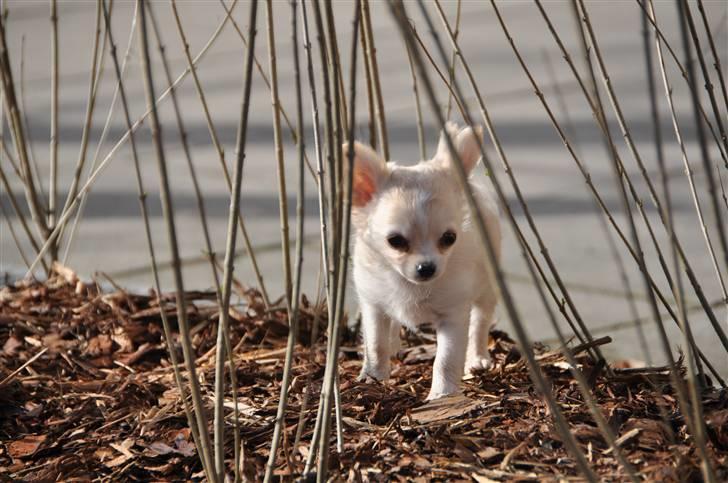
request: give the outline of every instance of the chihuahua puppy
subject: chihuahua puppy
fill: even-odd
[[[355,142],[352,202],[352,220],[355,230],[353,257],[353,276],[361,309],[364,352],[364,359],[360,379],[371,378],[382,381],[390,376],[390,358],[400,349],[399,327],[403,326],[415,330],[422,324],[431,324],[435,329],[437,346],[428,401],[456,392],[464,372],[489,368],[488,335],[498,299],[498,293],[487,257],[472,220],[472,215],[458,181],[454,163],[443,132],[434,158],[411,166],[401,166],[392,162],[386,163],[373,149]],[[446,128],[469,175],[481,157],[476,135],[482,139],[482,129],[460,128],[449,122]],[[491,242],[500,258],[501,236],[497,204],[488,191],[471,181],[470,185],[478,203]]]

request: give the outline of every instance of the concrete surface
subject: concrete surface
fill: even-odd
[[[638,344],[629,299],[633,297],[639,317],[647,317],[644,326],[655,363],[662,360],[654,321],[650,319],[642,281],[622,245],[619,252],[627,264],[633,294],[629,293],[619,276],[590,194],[518,65],[488,2],[462,2],[461,47],[472,67],[518,181],[542,235],[585,321],[596,335],[610,334],[615,340],[603,349],[610,358],[645,358]],[[123,145],[94,186],[67,264],[86,275],[101,270],[132,290],[146,290],[152,283],[128,144]],[[533,3],[500,2],[503,15],[519,48],[551,105],[574,139],[595,183],[625,231],[626,224],[601,137],[580,92]],[[282,288],[275,165],[269,91],[255,72],[242,199],[242,207],[271,296],[280,295]],[[643,158],[657,181],[642,45],[640,12],[636,2],[587,2],[613,83]],[[43,179],[47,180],[50,98],[50,27],[47,2],[8,1],[8,39],[16,80],[23,50],[27,110],[33,144]],[[61,51],[60,153],[62,197],[66,193],[78,152],[85,109],[95,14],[93,3],[64,1],[59,4]],[[373,1],[374,36],[379,55],[392,157],[409,163],[418,160],[414,104],[409,70],[402,41],[385,4]],[[229,164],[232,160],[239,113],[244,46],[229,24],[199,66],[199,73]],[[211,287],[210,267],[202,261],[203,240],[195,200],[169,100],[161,105],[165,145],[171,173],[179,241],[183,256],[186,289]],[[192,82],[188,77],[177,89],[205,200],[212,236],[217,252],[223,255],[229,197]],[[687,253],[711,301],[719,300],[720,292],[695,215],[662,88],[657,85],[678,230]],[[554,334],[528,275],[511,229],[505,229],[504,266],[521,315],[532,338],[553,343]],[[688,91],[670,59],[667,67],[711,236],[715,225],[696,144]],[[193,54],[199,51],[225,15],[218,1],[180,1],[181,16]],[[293,119],[294,98],[289,2],[274,2],[280,88],[284,106]],[[168,260],[168,246],[158,200],[158,178],[147,128],[143,125],[138,136],[151,209],[155,243],[162,260]],[[318,215],[314,185],[307,177],[304,293],[314,295],[318,262]],[[705,316],[699,310],[690,316],[698,343],[722,373],[728,377],[728,354],[721,348]],[[187,67],[170,8],[166,2],[154,3],[175,76]],[[111,61],[107,57],[88,151],[92,161],[116,83]],[[581,69],[574,19],[567,1],[543,2]],[[135,118],[144,113],[144,99],[138,60],[138,43],[134,38],[126,83]],[[342,61],[348,76],[352,2],[336,2],[335,9]],[[134,8],[133,2],[114,1],[113,27],[120,54],[126,49]],[[725,67],[728,50],[725,2],[705,1]],[[674,2],[657,2],[658,19],[673,47],[682,56]],[[0,234],[0,268],[11,273],[22,273],[22,264],[4,222]],[[618,147],[646,205],[661,242],[667,240],[631,156],[622,142]],[[117,104],[108,136],[100,149],[102,159],[125,131],[121,108]],[[257,56],[268,73],[264,5],[260,5]],[[357,104],[358,134],[363,140],[369,138],[364,90],[360,90]],[[294,145],[285,131],[286,176],[291,187],[296,178]],[[651,270],[663,289],[667,290],[644,229],[640,227]],[[254,281],[249,262],[242,256],[236,263],[236,277],[253,285]],[[408,4],[410,14],[427,45],[432,44],[416,4]],[[438,129],[430,115],[425,120],[429,153],[435,148]],[[304,101],[309,156],[314,159],[308,96]],[[157,93],[167,86],[155,51],[154,77]],[[245,32],[248,4],[241,1],[233,16]],[[509,186],[509,199],[525,232],[529,230]],[[171,288],[171,272],[162,270],[164,287]],[[673,348],[681,344],[668,320]],[[447,14],[454,18],[455,2],[446,2]],[[726,321],[726,307],[715,310],[720,321]],[[500,325],[508,330],[508,320],[503,313]],[[438,83],[440,98],[445,100],[446,90]],[[508,186],[503,170],[496,174]]]

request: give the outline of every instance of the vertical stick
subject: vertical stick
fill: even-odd
[[[426,149],[422,114],[417,76],[414,64],[413,65],[412,54],[408,45],[407,44],[406,48],[412,83],[413,92],[415,104],[418,140],[419,151],[421,160],[426,160]],[[452,95],[447,98],[452,100]]]
[[[720,136],[725,150],[728,154],[728,138],[722,121],[722,117],[717,104],[713,88],[689,5],[685,0],[676,0],[680,17],[679,21],[684,52],[686,57],[685,65],[693,86],[697,85],[698,79],[695,72],[692,51],[686,28],[686,24],[690,32],[705,84],[706,89]],[[708,150],[704,127],[701,121],[699,107],[701,105],[697,88],[690,90],[696,129],[708,190],[712,204],[718,237],[723,254],[725,266],[728,270],[728,239],[726,235],[723,219],[723,215],[718,201],[718,197],[712,164]]]
[[[581,90],[595,117],[598,125],[602,131],[612,160],[620,166],[622,166],[619,156],[611,141],[611,133],[602,120],[601,114],[602,110],[596,103],[599,99],[593,101],[590,94],[569,53],[566,49],[559,35],[540,1],[534,0],[540,12],[572,73],[577,81]],[[639,255],[626,236],[622,229],[616,222],[611,212],[596,188],[590,174],[577,155],[563,132],[553,118],[544,98],[539,96],[544,107],[565,146],[584,179],[595,200],[606,216],[610,224],[639,267]],[[674,322],[679,325],[678,319],[671,305],[655,282],[650,273],[643,273],[647,278],[651,288]],[[622,168],[623,174],[628,185],[633,199],[640,209],[640,213],[647,225],[649,222],[640,199],[637,195],[628,173]],[[715,370],[702,352],[696,346],[696,351],[716,379],[725,385],[719,373]],[[685,262],[686,272],[691,280],[697,282],[687,262]],[[710,316],[710,306],[703,297],[701,303]],[[700,299],[702,292],[698,284],[695,284],[696,292]],[[683,253],[678,243],[680,256],[685,260]],[[670,280],[669,272],[664,275]],[[657,323],[662,323],[660,318]]]
[[[210,462],[211,452],[207,422],[195,365],[195,355],[192,347],[187,315],[184,286],[181,270],[181,265],[174,218],[174,210],[171,197],[161,130],[156,108],[147,34],[146,13],[144,6],[145,0],[138,0],[138,10],[140,18],[139,27],[139,38],[141,54],[141,59],[147,107],[150,112],[150,127],[160,180],[160,191],[163,212],[172,259],[173,274],[176,291],[176,302],[178,321],[185,363],[188,372],[196,418],[202,444],[201,452]],[[213,473],[214,482],[221,481]],[[208,467],[213,467],[208,462]]]
[[[367,94],[368,116],[369,144],[373,149],[377,150],[378,142],[375,100],[374,96],[373,85],[374,81],[372,77],[372,74],[369,63],[364,59],[364,65]],[[360,40],[362,51],[366,51],[364,28],[363,23],[360,23]]]
[[[50,138],[50,163],[49,186],[49,196],[48,203],[49,219],[48,223],[50,228],[55,226],[57,194],[58,134],[58,106],[59,76],[58,33],[57,0],[50,0],[51,42],[52,71],[51,74],[51,115]]]
[[[278,192],[282,250],[282,258],[284,277],[284,287],[286,298],[286,306],[289,312],[291,308],[291,295],[292,285],[290,251],[290,244],[287,195],[285,173],[285,167],[281,134],[280,111],[280,100],[278,86],[276,52],[273,19],[273,0],[266,0],[267,33],[271,90],[271,95],[273,114],[274,140],[277,165]]]
[[[363,34],[366,62],[372,75],[373,86],[373,93],[376,99],[375,108],[377,119],[377,126],[381,143],[381,151],[385,160],[389,162],[390,156],[386,120],[383,103],[383,97],[376,54],[376,48],[374,44],[374,39],[372,31],[369,2],[368,0],[361,0]],[[352,105],[351,109],[354,109]]]
[[[701,385],[696,375],[692,360],[698,364],[698,360],[689,341],[691,334],[691,328],[687,322],[687,316],[682,279],[680,275],[682,262],[677,254],[677,248],[674,239],[674,220],[671,205],[669,187],[666,182],[665,187],[668,228],[672,241],[671,245],[677,285],[676,298],[678,309],[679,321],[681,325],[683,342],[686,346],[688,354],[687,368],[688,372],[688,386],[692,407],[692,413],[693,422],[691,430],[694,437],[696,446],[701,456],[701,470],[706,481],[714,481],[713,471],[710,464],[706,447],[704,421],[702,407],[702,400],[698,391]],[[656,39],[656,48],[663,82],[675,132],[680,147],[683,160],[686,167],[686,172],[690,174],[690,169],[687,159],[685,148],[677,121],[676,111],[673,103],[672,92],[667,77],[660,42]],[[683,401],[679,401],[687,423],[690,419],[690,409]],[[654,18],[654,6],[650,0],[649,5],[651,18]]]
[[[95,108],[97,79],[97,67],[99,56],[99,45],[101,29],[101,1],[97,0],[97,11],[96,26],[91,59],[90,73],[85,116],[80,145],[79,153],[68,194],[64,206],[63,211],[69,210],[71,205],[77,194],[79,185],[84,167],[86,162],[91,126]],[[52,255],[55,259],[54,251],[56,251],[62,242],[63,236],[63,225],[61,225],[61,232],[55,239],[52,248]]]
[[[224,156],[224,151],[217,135],[211,116],[203,89],[197,73],[197,69],[193,60],[179,14],[176,0],[172,0],[171,5],[177,28],[188,65],[188,70],[192,75],[193,80],[203,111],[211,140],[216,150],[228,191],[232,192],[232,182]],[[239,212],[238,221],[246,250],[266,309],[270,308],[270,301],[262,273],[257,262],[257,256],[247,231],[243,216]],[[237,0],[226,10],[227,16],[234,22],[230,16],[237,2]],[[263,81],[267,82],[265,76]],[[247,39],[245,42],[247,47]]]
[[[311,91],[315,150],[316,148],[319,210],[321,229],[322,262],[324,274],[324,284],[327,302],[328,338],[327,343],[330,347],[335,305],[335,239],[338,227],[335,223],[335,184],[332,151],[333,128],[328,63],[326,47],[320,9],[317,1],[313,0],[314,14],[318,34],[317,38],[319,47],[324,94],[326,139],[330,140],[324,147],[321,140],[313,63],[308,25],[306,4],[304,0],[302,6],[304,33],[304,40],[306,48],[308,77]],[[323,407],[320,399],[310,445],[304,468],[304,474],[308,474],[315,460],[321,432]],[[326,146],[328,147],[327,158],[328,174],[324,177],[323,152]]]
[[[347,162],[343,198],[342,215],[339,269],[337,281],[336,313],[331,333],[320,403],[323,408],[320,412],[321,424],[321,435],[319,443],[319,460],[317,468],[317,482],[326,482],[328,471],[329,441],[330,431],[331,408],[335,383],[337,378],[340,337],[340,331],[343,320],[345,296],[345,290],[348,271],[353,171],[355,128],[357,50],[360,15],[360,1],[356,0],[353,24],[352,30],[353,34],[350,59],[349,122]],[[337,150],[341,153],[342,148],[337,146]]]
[[[31,217],[35,223],[42,238],[47,239],[49,235],[49,231],[44,214],[32,175],[26,133],[22,122],[13,79],[6,40],[5,24],[6,18],[0,14],[0,82],[2,86],[3,104],[4,110],[9,121],[12,136],[22,171],[25,196],[30,209]],[[35,258],[40,259],[42,253]],[[37,261],[30,266],[36,266]]]
[[[193,186],[205,244],[205,255],[210,266],[213,281],[216,291],[216,298],[218,307],[222,307],[220,282],[218,273],[217,258],[213,249],[202,192],[198,182],[196,170],[193,162],[186,129],[176,93],[176,88],[170,91],[173,108],[185,158]],[[238,417],[237,394],[237,380],[229,334],[223,332],[222,337],[224,341],[225,350],[230,364],[230,380],[233,403],[234,433],[235,446],[234,447],[236,480],[239,480],[239,450],[240,434]],[[161,35],[151,3],[147,3],[147,7],[165,74],[166,82],[171,85],[173,81],[165,48],[162,42]]]
[[[714,62],[714,67],[717,73],[722,94],[726,110],[728,111],[728,92],[721,65],[720,58],[715,46],[713,35],[710,28],[702,0],[698,0],[698,7],[705,30],[706,35],[709,43]]]
[[[39,253],[40,249],[39,245],[29,226],[25,216],[13,192],[9,181],[0,162],[0,181],[4,187],[16,218],[18,219],[35,253]],[[46,273],[48,273],[48,267],[44,258],[40,259]],[[28,275],[34,277],[33,268],[33,262],[28,267],[29,272]],[[0,120],[4,128],[4,117]],[[10,223],[9,218],[7,223]]]
[[[101,133],[98,139],[87,178],[88,179],[98,166],[101,150],[105,143],[111,123],[112,118],[114,117],[116,104],[119,96],[119,86],[117,82]],[[88,193],[84,193],[75,214],[73,224],[65,246],[64,253],[61,264],[66,265],[69,256],[73,249],[76,234],[80,224],[84,220],[83,215],[88,198]],[[128,41],[121,65],[121,76],[124,77],[130,56],[133,43],[134,35],[137,30],[137,13],[136,7],[130,24]],[[108,10],[109,18],[111,15],[113,2],[110,2]]]
[[[268,462],[266,466],[265,482],[271,481],[275,464],[280,437],[285,425],[285,412],[287,408],[291,370],[298,330],[302,262],[303,262],[304,197],[305,193],[304,176],[305,163],[304,158],[305,151],[299,56],[297,32],[297,0],[291,0],[291,18],[292,40],[296,102],[296,111],[298,131],[297,135],[298,175],[296,218],[296,258],[292,305],[289,315],[289,329],[283,373],[281,384],[281,393],[278,406],[274,431]]]
[[[23,124],[26,134],[27,132],[28,151],[31,163],[31,172],[37,185],[39,190],[40,200],[43,206],[47,208],[47,200],[35,153],[34,144],[32,139],[32,135],[28,118],[28,110],[26,107],[26,97],[25,58],[25,35],[21,35],[19,81],[20,111]],[[46,218],[48,213],[46,208]]]
[[[166,312],[162,306],[161,295],[161,287],[156,256],[152,239],[147,203],[146,204],[147,195],[144,187],[136,142],[133,131],[130,135],[130,145],[134,167],[138,196],[152,272],[164,332],[164,336],[172,366],[176,384],[179,390],[185,413],[196,447],[200,448],[199,458],[208,479],[213,476],[210,459],[200,438],[200,429],[197,425],[194,414],[187,400],[187,395],[178,361],[173,334]],[[117,91],[120,95],[127,127],[131,126],[131,118],[123,80],[123,68],[119,66],[117,51],[110,22],[110,14],[105,3],[102,3],[107,36],[109,40],[110,51],[118,84]],[[138,12],[138,3],[135,16]]]
[[[450,84],[452,85],[454,81],[456,73],[457,51],[453,48],[448,69]],[[459,34],[461,15],[461,0],[457,0],[455,24],[453,35],[456,42],[458,40]],[[450,92],[448,96],[446,112],[446,117],[449,121],[451,115],[452,103],[452,95]]]
[[[612,162],[615,181],[619,188],[624,209],[633,239],[633,243],[639,254],[638,262],[643,275],[646,291],[649,295],[650,307],[659,331],[664,351],[670,365],[674,388],[677,394],[688,427],[695,437],[698,448],[705,462],[707,458],[704,448],[700,446],[700,436],[702,432],[695,426],[702,426],[703,421],[693,421],[690,416],[687,401],[677,367],[670,349],[670,345],[661,323],[654,295],[648,282],[644,256],[640,248],[640,241],[634,220],[629,209],[629,204],[618,164]],[[582,0],[573,0],[581,15],[600,68],[603,78],[607,78],[599,48],[588,13]],[[707,481],[712,481],[712,472],[707,464],[702,466],[703,474]],[[689,384],[695,384],[695,378],[688,378]],[[685,340],[689,340],[688,336],[689,332],[684,331]],[[615,101],[609,88],[611,101]]]
[[[54,228],[49,233],[31,265],[30,272],[34,269],[48,251],[50,246],[70,217],[80,200],[88,191],[100,174],[112,160],[120,148],[129,138],[131,133],[137,130],[142,123],[151,113],[151,108],[148,108],[119,139],[100,163],[89,175],[87,181],[79,190],[78,195],[73,198],[68,208],[59,213],[59,218]],[[201,62],[211,47],[219,37],[230,18],[229,13],[221,22],[192,62],[193,66]],[[162,92],[155,102],[155,106],[161,103],[169,94],[172,88],[178,85],[190,72],[188,67],[175,79],[174,83]],[[0,42],[0,76],[4,77],[4,72],[2,68],[2,45]],[[0,35],[4,30],[0,22]]]
[[[232,276],[234,267],[238,215],[240,203],[240,195],[246,150],[248,119],[252,81],[252,65],[257,29],[257,0],[252,0],[250,5],[249,24],[249,42],[246,54],[241,114],[238,129],[236,152],[236,162],[233,175],[234,179],[229,211],[226,248],[224,267],[222,291],[222,306],[220,310],[218,325],[218,339],[216,356],[215,399],[215,469],[221,482],[224,478],[224,416],[223,412],[224,392],[223,377],[224,373],[225,351],[221,334],[227,334],[228,326]]]
[[[640,170],[643,179],[648,187],[652,201],[657,209],[663,228],[667,226],[663,209],[655,188],[637,149],[616,95],[591,24],[588,20],[588,16],[585,12],[583,18],[586,29],[582,28],[579,22],[580,32],[585,52],[593,50],[599,72],[611,105],[615,114],[622,134],[629,149],[630,153]],[[659,259],[660,265],[671,288],[674,292],[674,284],[651,225],[649,218],[646,214],[642,203],[619,156],[616,148],[611,140],[611,133],[599,98],[596,94],[593,105],[595,114],[609,144],[613,159],[617,164],[617,168],[627,184],[632,197],[638,203],[638,209],[648,231],[651,240]],[[715,331],[724,347],[728,350],[728,338],[717,320],[711,307],[705,298],[701,287],[693,273],[681,247],[675,237],[678,248],[678,253],[683,261],[686,271],[694,290],[707,314]],[[590,56],[586,55],[586,61],[592,84],[596,85],[596,77]],[[715,265],[717,265],[714,254],[709,245],[709,252]],[[716,271],[717,278],[722,279],[721,271]],[[588,51],[586,46],[587,40],[591,46]],[[705,231],[706,243],[710,243]],[[627,204],[624,209],[630,209]],[[631,216],[631,211],[625,214]]]

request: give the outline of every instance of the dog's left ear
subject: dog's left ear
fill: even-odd
[[[355,141],[353,146],[354,154],[354,168],[352,186],[352,205],[355,207],[362,207],[366,205],[373,199],[375,195],[381,188],[382,184],[386,180],[387,169],[385,160],[370,147]],[[342,148],[344,159],[348,159],[349,153],[349,144],[345,143]]]
[[[479,143],[482,143],[483,135],[481,126],[467,127],[463,129],[459,129],[455,123],[448,122],[444,130],[441,135],[437,151],[435,158],[447,166],[451,166],[455,162],[452,158],[448,145],[446,136],[450,136],[462,162],[466,173],[470,174],[481,157]]]

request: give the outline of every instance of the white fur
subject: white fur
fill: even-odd
[[[437,332],[437,346],[429,400],[457,392],[464,370],[488,369],[491,365],[486,343],[498,297],[486,254],[472,221],[443,133],[434,159],[408,167],[385,162],[370,148],[357,143],[355,147],[354,199],[353,218],[356,231],[353,260],[353,274],[362,314],[364,360],[361,376],[382,380],[390,376],[390,359],[399,346],[399,325],[414,329],[423,324],[432,324]],[[475,135],[482,136],[480,131],[449,124],[447,128],[467,172],[471,171],[481,156]],[[499,257],[501,238],[497,205],[488,191],[471,181],[470,185],[476,198],[491,241]],[[435,275],[427,281],[418,280],[417,265],[427,261],[437,265]],[[394,233],[403,235],[409,243],[408,252],[393,249],[386,238]],[[458,237],[452,246],[445,248],[440,242],[442,233],[451,229]]]

